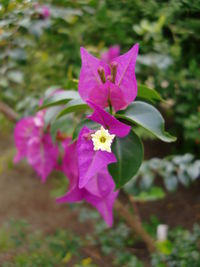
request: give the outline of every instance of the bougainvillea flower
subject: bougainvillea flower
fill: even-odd
[[[49,126],[45,130],[45,121],[44,119],[46,112],[45,108],[35,114],[35,116],[24,118],[19,121],[16,125],[14,131],[14,139],[17,150],[17,154],[14,158],[14,162],[16,163],[20,160],[26,157],[29,163],[34,169],[41,178],[44,183],[47,177],[53,169],[59,169],[57,162],[59,154],[58,148],[57,144],[54,144],[49,133]],[[58,140],[61,142],[66,139],[66,136],[60,132],[58,132]],[[61,89],[57,89],[52,92],[49,96],[53,96],[55,94],[61,93],[64,91]],[[41,106],[43,102],[43,99],[40,99],[39,106]]]
[[[59,153],[58,148],[57,146],[53,144],[50,134],[45,134],[41,136],[34,136],[30,139],[28,143],[27,158],[29,163],[37,173],[42,179],[42,182],[45,182],[47,177],[57,165],[57,161]]]
[[[115,46],[111,46],[107,51],[102,53],[101,55],[101,59],[108,64],[110,64],[114,58],[118,57],[120,54],[120,46],[118,45],[113,45]]]
[[[43,19],[47,19],[50,15],[50,11],[49,7],[43,5],[43,6],[38,3],[37,2],[34,6],[36,11],[41,17]]]
[[[121,122],[97,105],[91,102],[92,101],[87,101],[88,105],[94,110],[93,114],[88,116],[89,119],[100,124],[106,129],[108,129],[110,134],[114,134],[119,137],[124,137],[130,133],[131,127]]]
[[[50,15],[50,9],[46,6],[42,6],[41,9],[41,14],[42,14],[44,18],[48,18]]]
[[[30,117],[22,119],[17,123],[14,132],[14,139],[17,150],[17,154],[14,159],[15,164],[20,160],[26,157],[29,163],[42,179],[43,182],[45,182],[46,178],[50,173],[57,165],[58,154],[58,150],[57,145],[53,144],[50,134],[44,134],[43,130],[44,126],[44,116],[45,112],[40,110],[34,117]]]
[[[16,163],[22,159],[27,156],[28,143],[31,138],[32,137],[39,136],[42,128],[43,128],[44,124],[44,111],[38,111],[35,116],[24,118],[17,122],[14,131],[14,139],[17,150],[17,154],[14,158],[14,163]]]
[[[94,132],[86,127],[83,127],[79,134],[78,143],[77,141],[78,158],[79,180],[79,187],[81,188],[85,187],[85,186],[101,169],[106,168],[108,164],[115,162],[116,162],[116,158],[114,154],[106,151],[100,151],[102,150],[95,151],[94,148],[91,135]]]
[[[92,205],[97,209],[104,219],[108,226],[112,226],[113,220],[112,210],[114,202],[118,194],[118,191],[114,192],[114,183],[111,177],[106,168],[101,169],[87,184],[86,186],[80,189],[78,184],[79,180],[78,161],[77,142],[71,143],[73,144],[66,143],[65,152],[63,159],[62,169],[65,174],[69,180],[70,184],[69,185],[69,190],[66,195],[57,199],[57,202],[61,203],[64,202],[70,202],[68,203],[79,202],[84,200]]]
[[[78,89],[79,89],[79,93],[83,100],[89,100],[100,106],[103,108],[113,105],[115,111],[117,111],[125,108],[136,98],[137,92],[137,84],[135,74],[135,67],[136,59],[138,52],[139,45],[137,43],[125,54],[115,58],[109,65],[103,61],[95,57],[88,53],[86,49],[81,48],[81,53],[82,65],[80,73]]]
[[[15,157],[14,158],[14,163],[16,163],[26,157],[28,152],[27,153],[28,147],[28,143],[31,137],[39,134],[39,129],[36,125],[33,117],[26,117],[28,118],[24,118],[17,122],[17,123],[14,130],[14,139],[17,150],[17,153]]]

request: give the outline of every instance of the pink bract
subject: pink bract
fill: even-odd
[[[57,165],[57,161],[59,153],[58,148],[57,146],[53,144],[50,134],[45,134],[42,136],[34,136],[30,139],[28,143],[27,158],[29,163],[37,173],[42,179],[42,182],[45,182],[47,177]]]
[[[16,163],[22,159],[26,157],[29,163],[37,173],[42,179],[42,182],[45,182],[47,177],[53,169],[59,169],[57,162],[59,154],[57,144],[53,143],[50,135],[47,130],[44,129],[45,121],[44,123],[44,118],[46,111],[45,109],[36,113],[36,115],[34,116],[21,119],[16,125],[14,131],[14,139],[17,150],[17,154],[14,158],[14,162]],[[60,89],[52,92],[49,96],[62,92],[64,90]],[[42,106],[43,99],[40,99],[39,106]],[[44,132],[47,131],[47,133]]]
[[[94,121],[100,124],[106,129],[108,129],[110,134],[114,134],[119,137],[124,137],[130,133],[131,127],[119,121],[113,116],[111,115],[100,107],[90,101],[87,101],[88,105],[94,110],[93,114],[88,116],[89,119]]]
[[[87,128],[88,127],[83,127],[79,134],[79,136],[77,144],[78,158],[79,180],[79,187],[81,188],[85,187],[88,182],[102,169],[107,167],[107,165],[111,163],[116,162],[116,158],[114,154],[106,151],[97,150],[99,151],[94,151],[93,144],[93,143],[90,135],[94,132]]]
[[[135,65],[139,47],[137,43],[126,53],[118,57],[111,61],[110,65],[88,53],[86,49],[81,48],[81,53],[82,65],[80,73],[78,89],[79,89],[79,93],[83,100],[89,100],[100,106],[103,108],[113,105],[115,111],[117,111],[125,108],[137,97],[137,83],[135,75]]]
[[[50,8],[46,6],[43,6],[38,3],[37,2],[34,6],[38,14],[40,14],[43,19],[47,19],[51,14],[50,13]]]
[[[84,187],[80,189],[79,186],[78,158],[79,156],[77,152],[77,142],[70,144],[66,144],[65,150],[65,154],[63,160],[63,170],[66,175],[70,181],[69,190],[66,195],[57,199],[57,202],[70,202],[70,203],[74,202],[78,202],[84,200],[92,205],[97,209],[104,219],[108,226],[112,226],[113,221],[113,217],[112,210],[115,199],[118,195],[118,191],[114,192],[114,183],[111,177],[106,168],[102,168],[98,173],[96,173]],[[88,133],[85,130],[84,133]]]
[[[48,7],[44,6],[42,6],[41,10],[41,14],[42,14],[44,18],[48,18],[50,15],[50,9]]]
[[[39,128],[36,127],[33,117],[26,117],[28,118],[24,118],[17,122],[17,123],[14,130],[14,139],[17,150],[17,153],[15,157],[14,158],[14,163],[16,163],[28,155],[27,154],[28,147],[27,145],[31,137],[39,134]]]
[[[22,159],[26,157],[29,163],[34,169],[42,179],[44,183],[51,171],[55,168],[57,164],[58,154],[58,150],[57,145],[53,144],[50,134],[43,134],[44,120],[44,111],[40,111],[33,117],[24,118],[19,121],[16,125],[14,131],[14,139],[17,150],[17,154],[14,158],[14,162],[16,163]]]

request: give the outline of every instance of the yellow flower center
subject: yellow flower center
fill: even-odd
[[[111,145],[115,136],[115,135],[109,133],[109,131],[103,128],[105,127],[101,126],[100,130],[98,130],[93,134],[91,135],[95,151],[100,150],[104,151],[111,152]]]
[[[106,141],[106,139],[103,135],[100,139],[101,144],[102,143],[105,143]]]

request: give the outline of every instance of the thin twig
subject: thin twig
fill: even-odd
[[[141,217],[139,211],[137,204],[134,197],[132,195],[128,195],[127,193],[129,201],[132,205],[135,213],[135,215],[140,223],[142,223]]]
[[[8,118],[10,121],[15,122],[16,122],[19,116],[18,115],[13,109],[6,104],[2,102],[0,102],[0,112],[4,114],[6,118]]]
[[[132,229],[135,233],[139,235],[145,243],[147,247],[149,252],[152,253],[156,251],[155,242],[152,238],[144,229],[141,223],[138,219],[138,217],[130,213],[130,211],[125,207],[126,206],[119,201],[121,200],[117,200],[115,204],[115,208],[118,212],[124,219],[127,223]]]

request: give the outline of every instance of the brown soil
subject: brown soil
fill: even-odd
[[[199,190],[200,186],[200,179],[195,182],[188,188],[183,187],[179,186],[179,189],[174,193],[168,193],[166,197],[162,200],[150,202],[149,203],[139,204],[139,208],[141,212],[142,219],[148,220],[151,215],[155,215],[159,218],[160,222],[168,225],[171,227],[181,226],[188,229],[192,229],[193,225],[196,223],[200,224],[200,194]]]

